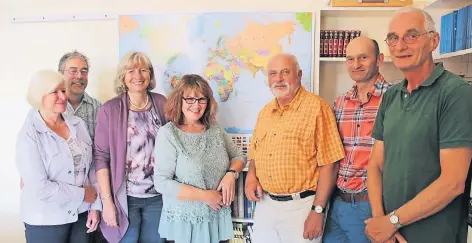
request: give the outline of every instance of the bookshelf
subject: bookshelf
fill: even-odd
[[[319,58],[321,62],[345,62],[345,57],[321,57]],[[392,61],[391,57],[387,56],[384,57],[384,62],[392,62]]]
[[[442,21],[441,18],[444,15],[449,13],[453,11],[472,4],[472,0],[434,0],[427,2],[423,5],[423,9],[429,13],[432,17],[435,22],[436,26],[436,31],[441,32]],[[453,52],[445,53],[440,53],[439,46],[433,53],[434,59],[440,61],[445,61],[448,59],[455,59],[455,57],[460,57],[466,55],[472,54],[472,48],[467,49]],[[452,62],[455,60],[449,60]]]

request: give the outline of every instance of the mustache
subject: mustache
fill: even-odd
[[[277,87],[283,86],[284,87],[288,87],[288,83],[284,81],[282,82],[277,82],[271,85],[273,86],[270,88],[275,89]]]
[[[70,81],[71,85],[74,84],[79,84],[83,85],[85,82],[85,80],[81,79],[77,80],[72,80]]]

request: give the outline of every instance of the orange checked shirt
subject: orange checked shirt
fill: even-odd
[[[341,191],[349,193],[358,193],[366,190],[367,167],[371,152],[374,140],[371,136],[378,109],[382,99],[383,95],[391,85],[384,80],[383,76],[379,74],[374,85],[368,94],[368,100],[363,102],[358,99],[357,86],[354,85],[351,90],[336,99],[334,106],[334,111],[340,135],[343,143],[346,156],[340,163],[340,168],[338,173],[337,186]]]
[[[264,107],[259,114],[250,147],[248,157],[255,161],[256,171],[257,176],[264,190],[270,193],[279,194],[289,194],[309,190],[316,190],[320,167],[341,160],[344,156],[344,152],[337,128],[333,112],[329,104],[316,94],[310,93],[301,87],[294,99],[287,105],[280,107],[275,99]]]

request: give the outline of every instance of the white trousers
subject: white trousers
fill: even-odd
[[[313,204],[314,199],[314,195],[299,200],[281,201],[272,200],[265,192],[263,198],[256,205],[253,230],[253,234],[251,236],[253,243],[321,243],[322,236],[311,240],[303,238],[304,224]]]

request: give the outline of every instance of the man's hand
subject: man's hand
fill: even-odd
[[[324,214],[319,214],[311,210],[308,216],[305,221],[304,226],[304,230],[303,235],[304,239],[307,239],[312,240],[321,236],[322,236],[323,230],[323,224]]]
[[[96,210],[91,210],[88,212],[88,216],[86,226],[88,228],[87,233],[89,233],[94,232],[97,228],[98,224],[100,220],[99,216],[99,212]]]
[[[245,189],[245,193],[247,198],[251,201],[255,201],[259,202],[262,197],[262,187],[255,174],[256,173],[248,173],[246,178]],[[257,196],[256,194],[257,191]]]
[[[407,242],[403,236],[399,233],[397,233],[399,232],[395,233],[393,237],[392,237],[388,240],[383,243],[407,243]]]
[[[366,225],[365,232],[368,237],[372,242],[377,243],[382,243],[388,240],[393,237],[394,234],[396,233],[397,229],[391,222],[390,224],[389,216],[387,215],[383,216],[371,218],[365,220]]]

